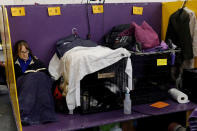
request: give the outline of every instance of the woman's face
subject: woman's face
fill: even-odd
[[[18,54],[19,58],[25,61],[27,61],[29,57],[29,49],[28,51],[24,45],[22,45],[20,49],[19,47]]]

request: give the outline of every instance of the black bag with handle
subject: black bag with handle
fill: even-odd
[[[130,24],[121,24],[116,26],[115,26],[111,29],[109,33],[107,33],[104,37],[104,41],[105,43],[103,45],[113,49],[116,49],[121,47],[125,48],[129,50],[132,50],[132,46],[133,48],[132,43],[136,42],[135,41],[135,37],[131,36],[119,36],[119,34],[126,30],[130,28]]]

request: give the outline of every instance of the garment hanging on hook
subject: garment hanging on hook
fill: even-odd
[[[188,0],[186,0],[183,2],[182,8],[182,10],[185,6]]]
[[[166,34],[166,41],[167,43],[168,39],[172,40],[173,43],[182,50],[180,55],[179,58],[175,58],[179,61],[175,61],[179,63],[176,64],[183,64],[181,63],[185,60],[188,60],[193,58],[192,38],[191,37],[189,25],[190,20],[189,15],[184,9],[178,9],[177,11],[173,13],[170,17]]]
[[[189,24],[191,37],[192,37],[192,41],[193,51],[194,57],[197,57],[197,21],[196,17],[195,12],[186,7],[184,9],[189,15],[190,20]],[[185,66],[186,64],[186,67],[190,68],[194,68],[194,59],[191,59],[188,64],[186,62]]]

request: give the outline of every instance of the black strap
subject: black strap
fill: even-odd
[[[89,16],[89,12],[88,8],[89,4],[88,0],[87,0],[86,9],[87,16],[88,30],[87,39],[90,40],[91,38],[91,33],[90,35],[91,31],[90,24]]]

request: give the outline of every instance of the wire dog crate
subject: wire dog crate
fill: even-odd
[[[128,85],[128,77],[126,73],[125,74],[126,64],[127,58],[124,58],[112,65],[96,72],[88,75],[84,77],[81,81],[81,104],[80,111],[82,114],[89,113],[101,112],[108,111],[121,108],[123,107],[123,96],[124,98],[123,92],[125,92],[125,87],[129,86]]]

